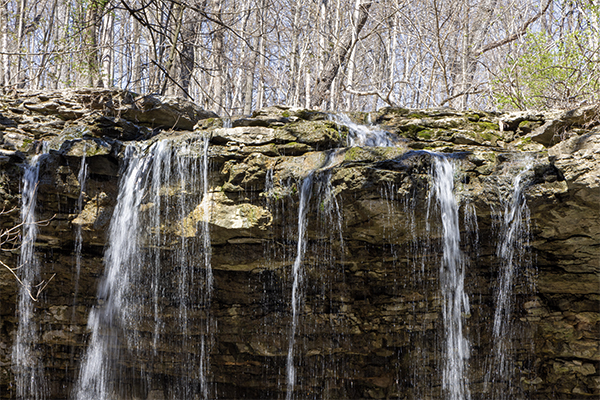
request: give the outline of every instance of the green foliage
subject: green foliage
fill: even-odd
[[[573,107],[585,100],[597,102],[600,89],[600,70],[598,49],[590,46],[599,34],[590,27],[587,29],[564,34],[559,38],[552,38],[548,32],[528,33],[521,53],[508,59],[507,65],[493,82],[495,97],[501,108],[536,109]]]

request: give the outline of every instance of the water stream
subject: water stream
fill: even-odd
[[[501,382],[514,382],[516,375],[515,370],[514,351],[512,341],[517,339],[520,335],[515,330],[513,319],[517,278],[522,282],[527,281],[526,274],[532,260],[528,259],[529,232],[530,220],[524,191],[528,184],[528,176],[533,167],[533,161],[530,157],[513,163],[510,165],[517,170],[508,187],[512,187],[512,191],[506,196],[500,196],[501,203],[505,206],[500,216],[499,237],[496,254],[499,260],[500,265],[495,293],[495,307],[492,332],[493,346],[493,351],[486,378],[488,386],[491,382],[496,383],[495,389],[492,393],[493,399],[502,400],[507,400],[515,397],[514,385],[501,386]],[[526,339],[521,336],[520,340]]]
[[[105,256],[105,273],[98,290],[98,305],[91,311],[88,322],[91,335],[86,355],[83,360],[75,393],[77,399],[112,399],[119,396],[127,398],[154,393],[174,398],[210,398],[209,369],[209,350],[212,332],[209,309],[212,295],[212,279],[209,223],[208,154],[208,139],[192,138],[178,143],[167,140],[157,141],[149,147],[129,145],[125,150],[125,163],[119,187],[119,192],[108,235],[108,244]],[[154,382],[149,378],[161,364],[178,372],[164,382]],[[189,220],[188,215],[198,207],[204,217],[200,222]],[[125,378],[115,375],[120,369],[126,377],[131,368],[141,370],[141,375]],[[189,328],[194,325],[204,326],[204,332],[193,337]],[[150,341],[151,355],[141,350]],[[139,385],[128,384],[127,379],[140,381]],[[167,250],[174,243],[179,243],[172,252]],[[180,352],[164,352],[172,348],[179,348]],[[151,333],[148,339],[143,332],[149,329]],[[154,316],[149,321],[147,314]]]
[[[76,268],[73,307],[73,313],[74,315],[77,305],[77,299],[79,288],[79,280],[81,271],[82,259],[82,248],[83,244],[82,229],[81,225],[75,225],[75,262]],[[88,167],[86,160],[86,148],[84,145],[83,155],[81,159],[81,163],[77,178],[80,186],[80,191],[77,203],[77,210],[78,214],[81,214],[83,210],[83,205],[86,187],[85,187],[87,179]]]
[[[444,360],[442,384],[449,400],[461,400],[470,398],[467,377],[467,361],[469,357],[469,344],[464,332],[464,316],[469,314],[469,301],[464,289],[465,261],[460,246],[459,210],[454,193],[454,181],[455,169],[453,161],[441,156],[433,156],[433,193],[440,210],[443,233],[443,257],[440,267],[440,283],[443,301],[444,347]]]
[[[292,321],[289,337],[288,350],[286,366],[287,387],[286,400],[292,400],[294,392],[294,387],[296,380],[296,372],[294,364],[294,349],[296,333],[298,322],[298,312],[300,293],[303,277],[302,264],[306,247],[306,237],[307,213],[310,200],[312,194],[313,172],[302,180],[299,193],[300,199],[298,214],[298,234],[296,256],[292,269],[292,275],[293,279],[291,299]]]
[[[138,283],[136,279],[139,275],[141,267],[138,234],[140,227],[139,209],[144,193],[145,175],[153,157],[140,157],[138,153],[144,150],[129,145],[125,150],[125,159],[128,165],[122,176],[116,205],[109,229],[107,250],[105,256],[105,274],[99,286],[98,293],[99,305],[90,312],[88,324],[91,334],[87,351],[82,363],[79,379],[76,389],[76,398],[80,400],[94,399],[105,400],[114,398],[118,392],[113,374],[117,370],[119,360],[114,358],[119,352],[119,347],[123,346],[122,330],[131,322],[133,309],[136,305],[129,293],[130,288]]]
[[[40,340],[39,326],[34,315],[36,311],[35,304],[39,295],[37,286],[40,280],[40,265],[35,253],[35,244],[38,234],[38,223],[35,212],[36,208],[40,168],[45,156],[46,151],[33,157],[25,169],[22,182],[21,206],[22,239],[20,251],[19,265],[17,273],[21,282],[18,298],[17,312],[18,324],[17,334],[14,341],[12,352],[13,371],[15,375],[16,385],[16,395],[19,400],[40,400],[46,398],[46,384],[44,374],[44,367],[37,344]]]
[[[475,205],[464,202],[457,187],[460,162],[451,157],[423,151],[411,152],[407,157],[424,157],[410,166],[415,172],[400,183],[392,168],[376,182],[359,183],[368,188],[379,186],[379,197],[356,188],[355,204],[343,211],[332,180],[344,149],[329,151],[321,167],[313,170],[294,186],[288,183],[286,188],[297,188],[298,210],[277,210],[273,203],[289,204],[274,192],[285,186],[270,168],[265,175],[265,204],[281,221],[282,240],[265,235],[275,246],[247,275],[262,273],[275,281],[266,284],[280,303],[268,299],[253,311],[262,317],[277,318],[292,314],[289,325],[284,325],[281,341],[259,338],[272,346],[267,352],[258,346],[243,348],[234,336],[219,343],[217,355],[238,368],[249,365],[257,354],[278,359],[263,369],[266,379],[279,379],[273,394],[287,399],[353,394],[354,361],[366,354],[378,354],[374,363],[389,362],[389,376],[372,378],[370,397],[400,397],[405,389],[408,397],[469,400],[473,366],[469,365],[471,347],[481,345],[467,331],[467,320],[481,304],[467,295],[465,276],[473,257],[478,257],[479,229]],[[148,399],[215,399],[223,364],[211,371],[211,351],[217,330],[214,313],[234,313],[238,299],[212,312],[214,283],[211,233],[212,203],[220,193],[211,191],[210,178],[209,138],[192,135],[126,146],[116,201],[107,236],[103,275],[98,286],[97,301],[87,320],[90,337],[71,396],[79,400]],[[490,395],[496,400],[508,400],[517,396],[510,386],[497,385],[516,380],[512,342],[515,338],[515,282],[525,273],[529,231],[529,216],[524,194],[533,162],[528,159],[511,168],[509,194],[501,193],[496,254],[499,269],[494,300],[491,353],[486,353],[487,375],[480,379],[496,385]],[[34,344],[40,341],[31,289],[40,279],[40,267],[33,251],[38,232],[35,211],[41,156],[35,156],[23,175],[21,214],[23,229],[19,276],[23,283],[19,296],[18,311],[19,324],[12,355],[18,399],[44,400],[47,392],[40,352]],[[333,115],[329,118],[349,130],[347,146],[395,146],[390,134],[376,127],[355,124],[347,115]],[[82,264],[83,237],[80,225],[75,226],[75,309]],[[89,168],[84,153],[77,177],[80,187],[76,210],[83,212]],[[365,227],[365,236],[344,238],[347,223]],[[388,330],[380,343],[371,343],[368,334],[382,327]],[[228,206],[237,205],[237,194],[226,193]],[[345,260],[354,250],[368,261]],[[254,334],[273,334],[271,327],[261,326]],[[373,289],[370,279],[385,282],[385,287]],[[380,315],[368,309],[375,303],[383,311]],[[318,328],[303,326],[304,320],[320,324]],[[249,189],[243,204],[255,201]],[[281,296],[291,282],[291,297]],[[358,301],[345,303],[352,296],[365,296]],[[344,215],[356,216],[357,221],[344,221]],[[398,156],[396,168],[407,168]],[[430,182],[429,191],[414,196]],[[215,260],[224,257],[215,246]],[[368,242],[380,233],[384,240]],[[363,294],[361,281],[368,284]]]
[[[338,124],[347,127],[349,132],[347,146],[352,147],[356,146],[363,147],[390,147],[395,145],[390,138],[390,134],[378,127],[373,125],[364,125],[353,122],[347,114],[330,114],[329,118]]]

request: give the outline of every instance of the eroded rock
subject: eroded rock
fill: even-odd
[[[158,190],[165,219],[140,233],[141,250],[159,254],[165,286],[156,293],[163,335],[158,340],[161,358],[179,360],[172,363],[147,363],[146,370],[153,382],[128,381],[148,398],[170,397],[164,388],[187,367],[179,354],[198,351],[182,337],[175,298],[182,254],[200,275],[205,254],[183,253],[181,245],[202,247],[202,224],[207,223],[211,233],[214,286],[211,308],[217,329],[209,353],[216,395],[222,398],[260,397],[264,393],[281,394],[281,373],[285,368],[290,320],[291,268],[297,251],[299,194],[303,180],[311,175],[313,190],[307,213],[307,249],[303,262],[303,278],[307,283],[297,336],[298,374],[305,380],[296,397],[367,398],[442,397],[439,342],[443,324],[439,278],[442,234],[432,219],[437,209],[430,195],[432,150],[452,153],[456,164],[455,195],[460,205],[463,253],[470,261],[465,282],[472,308],[465,320],[473,346],[471,358],[472,396],[484,398],[482,360],[491,353],[494,285],[498,269],[498,219],[526,157],[531,164],[525,192],[533,224],[529,244],[535,264],[532,281],[516,283],[514,317],[523,338],[513,345],[521,379],[516,390],[525,399],[594,397],[599,394],[599,275],[600,211],[598,207],[600,142],[592,107],[569,113],[537,113],[503,114],[442,109],[428,110],[385,109],[369,117],[365,112],[352,117],[365,123],[370,118],[406,139],[393,148],[344,147],[346,130],[320,112],[273,106],[229,123],[177,99],[140,98],[128,92],[79,90],[67,92],[34,92],[2,102],[0,125],[7,149],[0,150],[0,199],[6,206],[20,205],[19,188],[25,152],[35,153],[42,138],[54,138],[40,172],[38,218],[51,220],[41,227],[36,249],[46,277],[57,274],[42,300],[34,305],[43,343],[39,350],[48,360],[49,398],[67,398],[72,392],[81,352],[88,338],[87,315],[98,304],[97,284],[104,271],[102,256],[125,161],[121,150],[128,140],[137,140],[141,148],[160,140],[170,140],[172,154],[191,163],[172,164],[161,173],[176,177],[182,164],[194,166],[190,174],[201,176],[205,138],[210,138],[207,196],[202,197],[202,185],[186,185],[174,178]],[[9,272],[0,268],[0,389],[0,397],[12,397],[11,346],[15,332],[17,287]],[[151,360],[155,312],[150,295],[135,305],[141,313],[136,351]],[[549,135],[550,120],[565,129],[565,139],[547,150],[531,136],[545,125],[544,134]],[[204,309],[190,307],[187,322],[189,338],[204,335]],[[84,254],[79,282],[75,282],[74,228],[81,228]],[[145,195],[139,217],[147,221],[159,207]],[[90,170],[83,194],[77,178],[84,154]],[[10,265],[18,265],[17,251],[0,253],[0,259]],[[18,212],[3,216],[3,227],[20,222]],[[14,132],[32,140],[30,148],[16,149],[26,143],[10,136]],[[139,266],[150,275],[154,266]],[[189,206],[186,213],[178,213],[182,204]],[[160,241],[147,239],[160,233]],[[82,194],[83,209],[76,203]],[[76,284],[78,304],[73,303]]]

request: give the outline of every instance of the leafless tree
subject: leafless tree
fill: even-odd
[[[40,295],[45,290],[56,274],[53,274],[48,280],[43,280],[35,285],[30,286],[21,279],[19,273],[21,266],[11,267],[0,259],[0,265],[12,274],[17,282],[25,289],[30,298],[34,301],[38,301]],[[0,231],[0,251],[13,251],[18,250],[21,245],[20,240],[20,234],[23,223],[19,223],[9,228],[4,229]],[[0,217],[7,216],[16,210],[16,207],[7,211],[4,207],[0,212]],[[43,226],[48,224],[51,219],[36,222],[36,224]]]
[[[516,57],[534,49],[527,40],[530,35],[544,35],[551,46],[560,44],[565,35],[585,32],[585,51],[580,57],[590,59],[585,68],[598,64],[599,30],[598,0],[480,0],[422,0],[415,2],[401,0],[174,0],[0,0],[0,80],[5,88],[23,87],[36,89],[94,85],[130,89],[141,94],[173,94],[186,97],[224,115],[248,114],[254,109],[277,103],[308,107],[367,110],[387,105],[410,107],[448,106],[459,108],[505,106],[497,97],[498,88],[526,93],[514,83],[523,69],[512,64]],[[596,99],[584,85],[594,84],[594,74],[585,74],[578,65],[574,72],[584,77],[568,91],[579,101]],[[512,74],[505,71],[508,64],[513,68]]]

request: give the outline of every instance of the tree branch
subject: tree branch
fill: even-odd
[[[545,14],[553,0],[546,0],[546,3],[542,10],[541,10],[534,16],[527,21],[525,23],[518,31],[507,37],[503,39],[488,44],[484,46],[475,53],[475,57],[479,57],[484,53],[502,46],[514,41],[525,34],[530,25],[537,21],[541,16]]]

